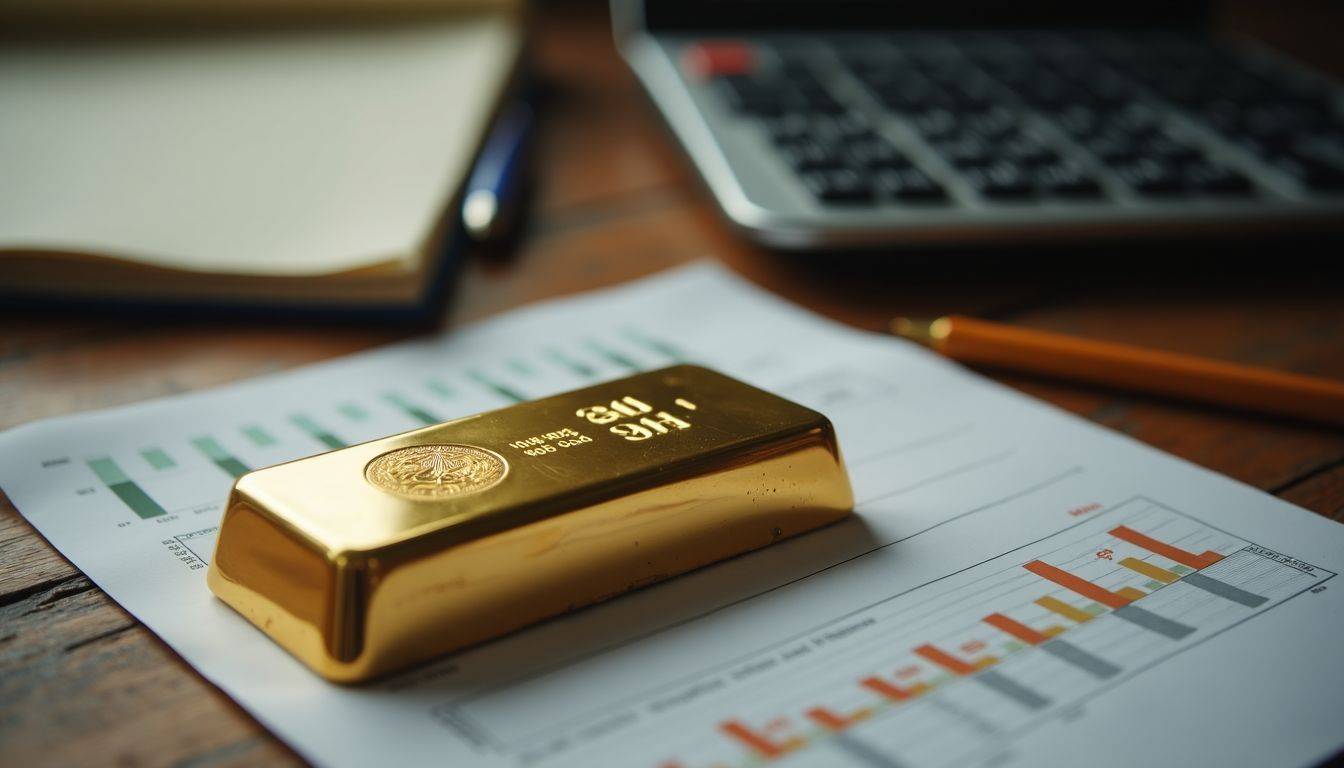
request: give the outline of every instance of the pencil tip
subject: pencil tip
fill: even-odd
[[[891,321],[889,328],[894,335],[931,347],[934,345],[939,336],[939,330],[937,326],[941,318],[929,319],[898,317]]]

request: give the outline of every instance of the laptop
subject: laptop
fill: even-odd
[[[856,2],[849,0],[613,0],[617,46],[695,165],[724,215],[751,238],[778,249],[807,249],[944,244],[1023,245],[1031,242],[1164,237],[1263,230],[1305,231],[1344,223],[1344,92],[1336,81],[1258,43],[1215,35],[1210,3],[1138,0],[1123,3],[1033,2]]]

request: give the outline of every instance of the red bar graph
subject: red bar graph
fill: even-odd
[[[805,738],[795,736],[778,741],[766,734],[760,733],[754,730],[737,720],[730,720],[720,724],[719,729],[725,734],[735,739],[763,758],[771,759],[780,757],[806,744]]]
[[[1221,560],[1222,556],[1215,552],[1207,551],[1201,554],[1197,554],[1162,542],[1125,526],[1120,526],[1110,531],[1111,535],[1188,567],[1198,570],[1213,564]]]
[[[993,613],[983,618],[984,622],[1030,645],[1038,645],[1049,640],[1048,636],[1001,613]]]
[[[1080,595],[1112,608],[1121,608],[1132,602],[1131,598],[1110,591],[1065,571],[1037,560],[1026,564],[1025,569]]]
[[[914,653],[931,662],[955,674],[963,676],[973,674],[977,671],[976,667],[929,644],[925,644],[914,649]]]

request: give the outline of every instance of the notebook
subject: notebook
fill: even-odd
[[[456,220],[454,203],[517,61],[523,32],[511,7],[479,7],[377,23],[229,25],[187,35],[145,31],[69,39],[10,40],[0,47],[0,175],[0,292],[9,296],[314,308],[413,308],[428,300],[451,252]]]

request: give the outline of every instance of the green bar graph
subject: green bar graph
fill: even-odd
[[[482,372],[475,370],[469,370],[466,375],[478,383],[483,386],[504,398],[514,402],[521,402],[527,399],[525,396],[503,384],[491,378]]]
[[[303,414],[295,414],[290,417],[292,423],[315,439],[332,449],[347,447],[345,443],[313,421],[310,417]]]
[[[586,378],[594,378],[597,374],[596,370],[587,364],[568,356],[556,349],[550,348],[545,351],[546,356],[551,360],[562,367],[566,368],[577,374]]]
[[[161,470],[170,469],[176,467],[176,463],[163,449],[154,447],[144,449],[140,452],[141,456],[156,470]]]
[[[112,459],[104,457],[87,461],[88,465],[108,488],[140,518],[149,519],[167,514],[166,510],[156,502],[125,474],[122,470]]]
[[[438,418],[421,407],[409,401],[399,393],[389,392],[384,394],[384,398],[390,403],[404,412],[408,415],[426,425],[436,424],[443,420]]]
[[[689,358],[681,350],[664,340],[649,336],[631,326],[622,330],[627,338],[645,348],[676,361],[683,361]]]
[[[347,402],[338,406],[338,411],[343,415],[352,420],[361,421],[368,417],[368,412],[356,403]]]
[[[432,392],[438,396],[446,399],[456,397],[455,391],[444,382],[438,379],[432,378],[426,381],[426,385]]]
[[[215,439],[207,436],[203,436],[192,439],[191,443],[195,447],[214,463],[235,478],[247,473],[251,469],[233,456]]]
[[[268,447],[275,444],[277,439],[259,425],[252,424],[244,426],[240,429],[246,438],[258,447]]]
[[[509,369],[516,374],[526,377],[530,377],[535,374],[535,370],[524,360],[517,358],[511,358],[505,362]]]
[[[639,371],[643,368],[637,363],[631,359],[613,349],[606,347],[594,340],[590,340],[585,341],[585,346],[595,353],[616,365],[627,369],[631,371]]]

